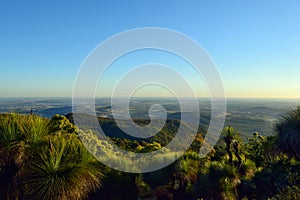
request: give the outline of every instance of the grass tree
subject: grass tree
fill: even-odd
[[[292,156],[295,156],[299,161],[300,159],[300,107],[299,105],[296,109],[292,109],[290,112],[283,116],[282,117],[281,121],[277,123],[276,128],[277,129],[280,146],[281,149],[286,153]]]
[[[38,117],[34,115],[1,114],[0,118],[0,172],[1,196],[6,196],[6,198],[16,198],[19,194],[19,190],[16,190],[16,182],[15,177],[18,172],[26,163],[30,158],[30,152],[36,147],[40,146],[44,142],[43,138],[48,134],[48,124],[49,120]]]
[[[32,152],[32,156],[36,159],[32,159],[22,171],[20,180],[26,197],[32,199],[42,199],[46,200],[55,199],[59,200],[76,199],[83,199],[88,197],[89,192],[90,192],[101,186],[101,180],[103,175],[100,171],[99,163],[90,154],[84,147],[75,134],[56,134],[56,135],[49,137],[49,142],[42,147],[42,151],[36,151]]]
[[[102,175],[99,162],[87,151],[79,139],[75,131],[65,119],[56,115],[51,121],[34,115],[2,114],[0,117],[0,182],[1,185],[0,194],[1,199],[62,199],[84,199],[93,190],[101,186]],[[62,126],[53,126],[58,124]]]
[[[242,160],[239,152],[240,148],[240,144],[238,132],[234,130],[234,128],[230,126],[229,126],[225,128],[223,132],[223,136],[226,146],[226,151],[229,157],[229,163],[232,164],[233,162],[233,156],[232,149],[234,153],[235,157],[236,156],[239,166],[242,162]]]
[[[42,142],[45,135],[48,135],[48,120],[32,115],[24,115],[10,114],[0,115],[0,154],[1,158],[0,162],[0,166],[3,167],[7,165],[14,165],[20,167],[26,160],[29,148],[38,145]]]

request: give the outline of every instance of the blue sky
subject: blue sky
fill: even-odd
[[[37,1],[29,1],[2,0],[0,6],[0,97],[71,96],[77,72],[84,59],[94,47],[107,38],[122,31],[135,28],[146,27],[160,27],[172,29],[183,33],[194,39],[203,47],[213,60],[222,77],[227,97],[300,97],[300,1],[269,0],[227,1],[202,0],[174,1],[143,0],[127,1]],[[118,73],[118,66],[111,70],[111,74]]]

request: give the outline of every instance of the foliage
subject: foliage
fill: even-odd
[[[76,132],[76,126],[71,123],[66,117],[62,115],[57,114],[53,116],[49,124],[50,131],[53,133],[57,132],[58,131],[63,131],[68,133],[72,133]]]
[[[240,140],[239,134],[233,127],[229,126],[223,130],[223,131],[222,135],[226,145],[226,151],[229,157],[229,163],[232,164],[233,162],[233,152],[234,154],[238,160],[238,164],[240,165],[242,161],[241,158],[240,153],[239,155],[240,148],[241,138]]]
[[[289,155],[294,156],[299,160],[300,160],[300,106],[299,106],[295,109],[293,109],[288,113],[284,116],[282,116],[282,118],[280,122],[276,124],[277,133],[278,131],[279,143],[280,147],[283,151]]]
[[[100,123],[108,134],[111,140],[107,141],[97,137],[92,131],[80,130],[68,120],[65,116],[55,115],[51,120],[32,115],[4,114],[0,115],[0,199],[129,199],[163,199],[170,200],[201,199],[231,200],[240,199],[300,199],[300,181],[299,138],[300,106],[282,118],[277,124],[278,135],[272,136],[262,136],[256,132],[244,142],[240,137],[240,133],[231,126],[225,127],[218,143],[206,157],[200,159],[199,150],[203,145],[207,145],[202,134],[198,133],[189,149],[173,163],[162,169],[153,172],[141,174],[127,173],[112,169],[98,162],[93,156],[99,157],[104,161],[123,163],[126,169],[134,167],[138,170],[150,161],[142,160],[135,166],[130,159],[115,151],[115,145],[127,151],[142,153],[156,151],[166,146],[174,136],[180,124],[180,120],[169,120],[157,136],[143,139],[139,139],[123,135],[112,119],[99,119]],[[178,152],[166,149],[165,154],[157,154],[153,159],[164,161],[178,156]],[[148,121],[135,119],[136,124],[146,125]],[[88,150],[83,146],[82,141],[90,145]]]
[[[59,124],[55,122],[64,118],[56,116],[50,120],[31,115],[22,115],[13,114],[9,115],[0,115],[0,142],[1,168],[0,175],[1,185],[6,185],[6,187],[1,187],[1,198],[14,199],[77,199],[86,198],[91,191],[101,186],[101,180],[103,176],[100,170],[98,162],[88,153],[75,133],[63,126],[53,132],[53,124]]]
[[[44,146],[42,152],[32,152],[33,159],[28,162],[26,168],[21,173],[22,176],[20,177],[25,194],[32,199],[59,199],[63,200],[72,199],[79,199],[86,198],[89,192],[101,186],[101,179],[103,176],[99,169],[99,165],[96,161],[87,151],[82,145],[75,134],[64,136],[61,133],[50,138],[48,144]]]
[[[9,115],[0,115],[0,158],[1,156],[0,164],[1,168],[6,165],[11,165],[13,164],[19,167],[22,165],[28,155],[26,155],[26,149],[30,147],[38,144],[42,140],[44,136],[48,134],[48,127],[47,129],[48,120],[39,118],[39,117],[32,115],[22,115],[13,114]]]

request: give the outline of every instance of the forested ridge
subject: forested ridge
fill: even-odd
[[[245,139],[240,137],[241,133],[232,126],[225,127],[217,144],[209,154],[203,158],[199,158],[199,149],[204,143],[204,136],[205,130],[200,129],[189,149],[175,162],[164,168],[157,171],[146,173],[127,173],[112,169],[102,164],[87,151],[79,138],[79,134],[84,135],[84,130],[79,130],[72,122],[72,115],[55,115],[50,119],[40,117],[35,115],[0,114],[0,199],[59,199],[63,200],[72,199],[174,199],[262,199],[300,199],[300,106],[287,113],[278,121],[275,127],[277,135],[264,136],[260,133],[256,132]],[[157,150],[166,145],[172,140],[181,122],[177,120],[168,120],[162,130],[155,136],[145,139],[137,139],[124,134],[120,131],[112,119],[99,118],[99,122],[105,133],[107,133],[113,143],[128,151],[143,153]],[[108,144],[96,138],[87,138],[95,144],[94,155],[112,157],[117,155],[107,155],[105,149],[113,148]],[[137,124],[144,125],[150,122],[136,119]],[[177,155],[170,152],[170,156]]]

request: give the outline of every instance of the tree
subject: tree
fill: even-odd
[[[1,188],[0,195],[2,198],[5,193],[6,198],[17,198],[19,195],[19,190],[16,190],[16,182],[15,178],[20,169],[23,168],[30,158],[30,153],[32,149],[39,146],[44,142],[44,138],[48,133],[48,126],[49,120],[38,117],[39,116],[31,115],[4,114],[0,116],[0,181]]]
[[[65,129],[69,124],[64,120],[66,126],[57,126],[55,132],[51,132],[53,125],[49,124],[49,120],[33,115],[26,115],[8,114],[6,115],[0,115],[0,180],[1,187],[0,194],[0,199],[56,199],[60,200],[71,199],[81,199],[86,198],[91,191],[101,186],[101,180],[103,176],[101,172],[100,164],[85,148],[79,139],[77,134],[69,128]],[[58,120],[52,119],[52,123]]]
[[[229,163],[231,164],[233,163],[233,159],[232,148],[233,148],[234,153],[238,161],[239,166],[242,162],[242,160],[239,153],[240,147],[240,143],[238,135],[238,132],[235,131],[234,128],[229,125],[229,126],[224,129],[223,134],[224,139],[226,146],[226,151],[229,157]]]
[[[53,199],[62,200],[87,198],[89,193],[101,186],[101,180],[103,176],[100,170],[100,165],[95,159],[85,148],[75,134],[57,134],[49,138],[49,143],[42,147],[42,151],[36,151],[32,152],[32,156],[34,159],[27,163],[26,168],[23,168],[20,173],[21,174],[20,178],[21,185],[24,191],[25,198],[34,199],[49,200]]]
[[[283,116],[281,120],[277,123],[276,128],[278,133],[279,143],[281,150],[289,155],[294,156],[299,160],[300,160],[300,107],[299,105],[296,109],[292,109],[290,112]]]

